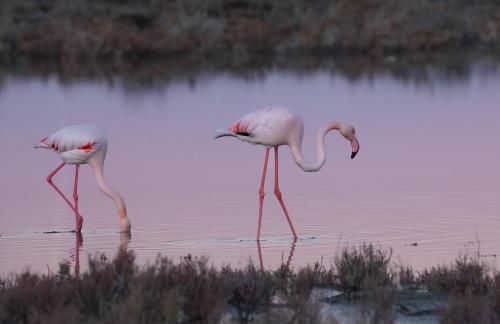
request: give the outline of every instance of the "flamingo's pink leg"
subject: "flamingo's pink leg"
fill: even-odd
[[[77,163],[75,166],[75,172],[74,189],[73,194],[74,204],[75,214],[76,226],[75,231],[80,232],[82,227],[83,221],[83,217],[79,214],[78,205],[78,199],[79,201],[78,192],[78,183],[79,167],[80,167]]]
[[[269,148],[266,148],[266,152],[263,171],[259,192],[259,217],[258,222],[257,237],[257,241],[261,240],[260,239],[261,224],[262,218],[263,202],[265,194],[264,192],[265,176],[266,178],[268,160],[269,156]]]
[[[55,170],[48,175],[46,179],[47,181],[56,191],[64,200],[72,210],[76,215],[77,213],[74,207],[68,199],[59,189],[53,182],[52,179],[52,177],[60,171],[65,165],[65,163],[60,164]]]
[[[297,236],[293,225],[290,217],[287,210],[282,198],[282,195],[279,188],[279,184],[278,163],[278,148],[276,145],[275,150],[275,179],[274,192],[276,196],[279,201],[287,220],[293,235],[294,240],[297,240]]]

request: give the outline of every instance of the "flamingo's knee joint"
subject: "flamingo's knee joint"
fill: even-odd
[[[264,191],[259,191],[259,196],[262,200],[265,196],[265,195]]]
[[[274,192],[276,196],[276,197],[281,198],[282,194],[281,194],[280,190],[275,188]]]

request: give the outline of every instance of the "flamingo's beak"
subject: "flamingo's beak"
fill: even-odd
[[[49,148],[49,146],[47,144],[47,137],[46,137],[42,139],[37,143],[33,145],[34,150],[35,149],[40,148]]]
[[[352,148],[351,159],[355,159],[354,158],[357,154],[359,150],[359,143],[355,136],[351,142]]]
[[[49,148],[45,143],[39,142],[41,143],[37,143],[33,145],[34,150],[35,149],[40,148]]]
[[[220,129],[216,131],[216,136],[215,134],[214,139],[217,139],[221,137],[230,136],[234,137],[238,136],[236,134],[232,132],[227,130],[222,130]]]

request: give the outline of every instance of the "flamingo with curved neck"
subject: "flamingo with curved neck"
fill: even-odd
[[[359,144],[355,136],[355,131],[352,126],[348,126],[348,128],[343,128],[339,122],[331,122],[318,130],[315,143],[316,145],[316,162],[312,164],[309,164],[305,162],[303,157],[301,143],[297,143],[293,142],[289,144],[291,153],[296,164],[305,172],[316,172],[321,169],[326,161],[325,152],[325,139],[328,132],[332,130],[336,130],[352,143],[352,148],[351,159],[354,158],[359,150]]]
[[[234,137],[242,141],[257,145],[262,145],[266,147],[264,165],[259,192],[259,214],[257,232],[257,241],[260,241],[262,214],[264,195],[264,186],[266,175],[270,148],[274,148],[275,158],[275,177],[274,192],[281,206],[291,230],[294,240],[298,239],[290,217],[282,198],[281,192],[279,188],[278,157],[278,147],[284,145],[288,145],[295,163],[305,172],[316,172],[320,170],[326,161],[325,152],[325,138],[327,133],[332,130],[337,130],[351,145],[351,160],[355,157],[359,150],[359,143],[356,137],[356,132],[354,127],[349,125],[345,126],[338,122],[331,122],[318,130],[316,138],[316,161],[313,163],[307,163],[304,158],[302,151],[302,143],[304,128],[304,124],[301,117],[287,109],[282,107],[271,106],[250,113],[242,117],[226,130],[218,130],[215,139],[227,136]]]
[[[76,225],[75,232],[80,232],[83,224],[83,218],[79,212],[78,182],[79,172],[79,168],[81,164],[87,164],[91,166],[94,172],[97,184],[100,190],[107,196],[114,201],[117,209],[120,221],[120,232],[129,232],[131,227],[130,219],[129,221],[124,200],[121,195],[110,187],[105,179],[103,170],[105,157],[107,152],[107,140],[104,132],[92,125],[74,125],[63,128],[57,131],[48,137],[44,138],[38,143],[34,145],[34,148],[40,148],[49,149],[59,155],[63,162],[52,172],[47,176],[47,181],[65,201],[75,214]],[[75,175],[73,197],[73,205],[69,200],[54,183],[52,179],[65,165],[75,165]]]

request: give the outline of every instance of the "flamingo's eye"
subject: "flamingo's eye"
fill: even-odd
[[[250,133],[244,132],[238,132],[235,134],[242,136],[250,136]]]

